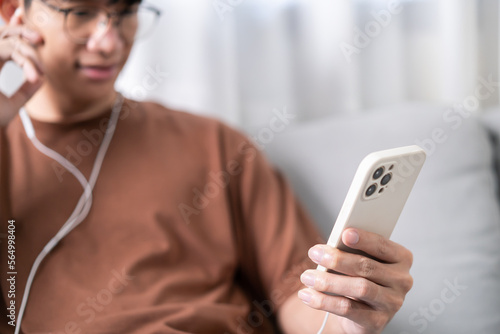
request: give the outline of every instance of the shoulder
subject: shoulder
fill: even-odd
[[[140,102],[126,99],[124,103],[124,115],[123,119],[127,119],[135,126],[145,126],[152,130],[157,129],[163,133],[167,132],[173,135],[182,136],[187,136],[193,140],[204,141],[209,142],[216,141],[221,145],[229,144],[238,146],[238,144],[243,142],[248,143],[249,139],[239,130],[217,119],[210,117],[198,115],[185,111],[172,109],[166,106],[153,102]]]
[[[218,121],[214,119],[180,110],[173,109],[158,103],[150,101],[140,102],[126,99],[124,103],[124,109],[128,107],[138,118],[147,118],[152,121],[159,122],[163,122],[167,121],[178,126],[195,126],[210,127],[217,126]]]

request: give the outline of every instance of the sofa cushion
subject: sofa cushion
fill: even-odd
[[[371,111],[357,116],[324,119],[295,127],[278,136],[265,148],[269,158],[287,175],[299,198],[319,225],[326,238],[329,234],[359,163],[365,155],[373,151],[415,144],[427,150],[428,158],[391,238],[410,249],[414,255],[414,264],[411,271],[415,283],[402,308],[383,333],[407,334],[420,333],[498,333],[500,328],[500,210],[496,195],[493,151],[489,136],[479,117],[455,110],[430,105],[414,103]]]

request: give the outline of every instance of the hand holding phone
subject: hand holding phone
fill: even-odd
[[[6,125],[15,115],[18,111],[35,93],[42,86],[42,78],[43,74],[42,65],[37,54],[36,47],[42,44],[43,40],[40,34],[29,28],[24,24],[23,13],[19,7],[10,19],[8,24],[0,27],[0,71],[8,61],[12,61],[22,68],[27,81],[12,96],[8,97],[0,92],[0,125]]]
[[[329,268],[318,265],[317,270],[306,270],[301,276],[301,282],[308,287],[298,292],[299,298],[306,304],[314,309],[327,311],[318,334],[328,327],[332,332],[342,327],[345,332],[381,332],[403,303],[405,296],[411,288],[413,280],[409,272],[411,267],[412,259],[411,252],[397,243],[386,242],[381,253],[379,234],[388,240],[392,232],[423,165],[426,158],[425,152],[416,145],[371,153],[360,164],[327,243],[330,247],[318,244],[309,250],[310,259]],[[368,270],[360,269],[359,264],[368,264]],[[350,248],[343,243],[342,238],[343,234],[346,243],[359,249]],[[336,315],[335,320],[328,322],[329,314]],[[356,228],[350,233],[343,233],[348,228]]]
[[[345,229],[352,227],[361,229],[378,234],[389,239],[397,222],[426,158],[426,151],[415,145],[371,153],[361,161],[327,243],[329,245],[347,252],[361,254],[371,257],[363,252],[347,247],[342,241],[342,234]],[[318,266],[319,270],[327,271],[324,267]]]

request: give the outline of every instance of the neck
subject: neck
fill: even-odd
[[[96,117],[108,111],[112,108],[117,96],[115,91],[102,97],[92,98],[69,97],[51,90],[45,85],[35,94],[25,106],[26,109],[31,118],[39,121],[51,123],[76,123],[85,121]]]

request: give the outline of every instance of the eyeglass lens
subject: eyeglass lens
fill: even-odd
[[[92,35],[98,31],[108,27],[118,21],[119,30],[123,37],[128,40],[136,39],[144,36],[150,32],[154,26],[158,17],[157,13],[149,8],[140,6],[136,9],[132,9],[114,15],[110,15],[103,9],[96,7],[78,7],[69,12],[66,18],[66,28],[71,38],[80,43],[85,43]],[[107,16],[114,16],[110,18]]]

